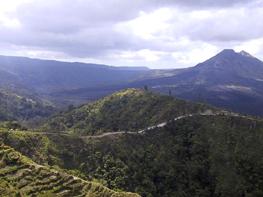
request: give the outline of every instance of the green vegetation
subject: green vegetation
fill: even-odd
[[[138,195],[130,193],[120,192],[116,192],[109,189],[97,183],[88,182],[74,176],[66,174],[66,173],[52,169],[51,168],[38,165],[14,150],[14,149],[4,145],[0,145],[0,196],[15,196],[13,197],[22,196],[40,196],[44,197],[51,196],[75,196],[98,197],[139,197]]]
[[[44,135],[25,131],[20,137],[16,137],[20,132],[0,132],[0,140],[27,155],[33,155],[34,161],[56,166],[70,170],[74,170],[91,180],[96,180],[108,187],[138,193],[144,197],[167,197],[176,196],[181,197],[194,196],[211,197],[209,196],[222,197],[227,196],[240,197],[263,196],[263,186],[263,121],[249,118],[223,116],[195,116],[169,123],[166,127],[153,130],[143,135],[133,135],[125,134],[117,136],[109,136],[102,138],[88,138],[59,134]]]
[[[0,129],[4,129],[7,130],[5,129],[12,130],[24,130],[24,131],[28,129],[26,127],[21,125],[18,121],[3,121],[1,122],[0,123]]]
[[[48,121],[42,129],[48,131],[69,131],[80,134],[89,135],[97,133],[117,131],[136,131],[139,129],[145,128],[176,117],[181,115],[201,112],[207,109],[215,109],[202,104],[196,104],[185,101],[172,98],[172,97],[155,94],[149,91],[145,91],[137,89],[126,89],[128,90],[121,91],[90,104],[84,105],[78,108],[72,109],[64,113],[59,114]]]
[[[44,132],[20,131],[24,129],[16,122],[3,122],[0,131],[0,142],[9,146],[2,145],[0,153],[0,194],[12,196],[103,196],[107,197],[138,196],[135,194],[122,192],[129,191],[139,194],[143,197],[186,197],[190,196],[215,197],[246,197],[263,196],[263,120],[250,117],[231,116],[227,113],[219,115],[202,116],[197,113],[208,111],[221,112],[217,109],[201,104],[195,104],[165,96],[161,96],[148,91],[133,89],[118,92],[93,103],[76,108],[71,106],[67,112],[63,112],[50,119],[42,128]],[[103,132],[134,131],[160,123],[168,120],[166,127],[150,129],[143,134],[137,133],[125,133],[101,137],[87,136],[93,134],[97,135]],[[176,117],[188,114],[196,114],[186,118],[170,121]],[[54,131],[72,131],[67,133]]]
[[[201,103],[194,103],[172,98],[172,94],[184,98],[226,107],[234,110],[251,114],[262,114],[262,88],[262,63],[245,52],[236,53],[232,50],[225,50],[214,57],[194,68],[173,71],[147,70],[108,67],[104,65],[99,65],[36,60],[16,57],[1,57],[0,84],[0,196],[7,197],[49,197],[53,196],[72,197],[143,197],[263,197],[263,119],[241,116],[231,113],[212,113],[224,111]],[[98,98],[120,88],[127,87],[142,87],[142,89],[128,89],[117,92],[100,100],[77,107],[73,105]],[[51,99],[59,107],[71,104],[65,112],[61,112],[51,117],[55,110],[52,104],[43,98]],[[150,89],[170,95],[168,96],[154,94]]]
[[[0,121],[15,120],[21,120],[19,121],[32,119],[36,120],[40,118],[46,117],[54,113],[54,107],[48,103],[46,103],[38,99],[29,98],[24,96],[19,95],[9,91],[4,90],[0,90]]]

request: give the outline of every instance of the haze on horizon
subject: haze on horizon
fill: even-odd
[[[261,20],[263,16],[263,0],[220,0],[216,1],[206,0],[197,1],[193,0],[142,0],[138,1],[118,0],[97,1],[89,0],[0,0],[0,55],[24,56],[36,58],[99,63],[120,66],[146,66],[152,68],[179,68],[192,66],[209,58],[225,48],[232,48],[238,51],[244,50],[263,60],[263,24]]]

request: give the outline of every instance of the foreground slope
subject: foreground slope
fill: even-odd
[[[93,103],[84,105],[80,107],[72,109],[66,112],[60,114],[50,119],[43,129],[46,131],[71,131],[84,134],[92,134],[102,132],[127,131],[134,131],[148,127],[174,118],[181,115],[195,113],[199,113],[209,109],[212,110],[217,110],[202,104],[196,104],[172,98],[168,96],[164,96],[147,91],[138,89],[125,89],[127,90],[120,91],[104,98]]]
[[[43,164],[57,165],[65,169],[76,170],[89,179],[96,179],[111,188],[120,188],[126,191],[133,191],[145,197],[197,196],[208,197],[223,197],[227,196],[240,197],[263,196],[263,168],[263,121],[252,117],[246,117],[227,115],[195,115],[174,121],[161,128],[154,128],[142,134],[127,134],[108,136],[101,138],[87,138],[56,133],[43,134],[39,133],[11,131],[0,132],[0,138],[5,143],[33,158],[33,160]]]
[[[104,197],[138,197],[139,195],[128,193],[115,192],[100,185],[96,183],[88,182],[74,176],[69,175],[65,173],[39,165],[33,162],[29,159],[23,156],[10,147],[4,145],[0,145],[0,195],[3,196],[69,196]]]

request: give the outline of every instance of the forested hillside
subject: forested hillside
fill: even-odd
[[[50,103],[34,97],[28,97],[24,95],[19,94],[12,91],[0,89],[0,121],[13,120],[25,120],[41,118],[50,116],[51,114],[55,112],[55,107]]]
[[[195,196],[210,197],[210,196],[223,197],[227,196],[240,197],[263,196],[263,178],[262,170],[263,156],[263,121],[252,118],[238,117],[224,115],[209,116],[194,116],[172,122],[162,128],[158,128],[148,131],[144,134],[127,134],[110,136],[99,138],[89,138],[59,134],[44,134],[18,131],[10,132],[0,131],[2,141],[36,161],[43,164],[57,165],[65,169],[74,170],[88,180],[98,180],[105,185],[114,189],[118,188],[127,191],[133,191],[147,197]]]
[[[97,183],[88,182],[83,180],[79,178],[51,168],[39,165],[35,163],[28,158],[22,155],[13,149],[0,143],[0,196],[4,197],[14,197],[19,196],[23,197],[30,196],[39,196],[43,197],[54,196],[59,196],[63,197],[72,196],[100,197],[139,197],[139,195],[134,194],[130,193],[120,192],[115,192]]]
[[[172,119],[178,116],[187,114],[198,113],[208,110],[212,110],[217,111],[217,109],[203,104],[198,104],[176,99],[172,97],[159,95],[146,90],[134,89],[127,89],[113,94],[95,102],[71,109],[65,112],[63,112],[52,118],[47,122],[43,128],[44,131],[70,131],[76,133],[88,135],[105,132],[120,131],[135,131]]]
[[[0,0],[0,197],[263,197],[263,21],[263,0],[75,0]]]

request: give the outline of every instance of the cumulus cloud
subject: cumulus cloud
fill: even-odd
[[[193,0],[142,0],[138,1],[118,0],[97,1],[91,0],[12,0],[0,2],[0,53],[5,54],[14,54],[45,58],[85,61],[92,61],[105,64],[122,65],[149,66],[154,68],[171,67],[180,67],[193,66],[197,63],[204,60],[225,47],[238,49],[242,47],[263,58],[263,52],[259,46],[263,38],[263,24],[259,19],[263,17],[263,5],[262,0],[222,0],[218,1],[204,0],[197,1]]]

